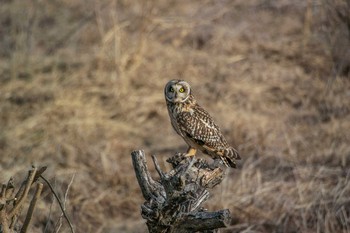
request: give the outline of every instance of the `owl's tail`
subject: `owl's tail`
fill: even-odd
[[[223,156],[221,158],[225,165],[228,167],[236,168],[236,160],[240,160],[241,158],[237,150],[231,147],[226,149],[223,152]]]

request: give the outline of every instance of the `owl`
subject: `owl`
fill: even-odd
[[[164,90],[166,103],[172,126],[177,133],[182,137],[189,147],[186,153],[186,156],[195,156],[197,149],[214,159],[220,159],[228,167],[236,168],[236,160],[241,159],[237,150],[230,146],[225,138],[222,134],[219,127],[214,122],[212,118],[207,111],[197,104],[197,102],[192,94],[191,87],[186,81],[180,80],[171,80],[166,85]]]

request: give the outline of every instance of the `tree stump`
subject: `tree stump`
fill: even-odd
[[[153,162],[160,177],[159,181],[153,180],[149,172],[146,162],[145,153],[141,150],[131,152],[133,164],[138,182],[142,192],[143,196],[146,200],[141,207],[141,214],[143,218],[147,220],[147,224],[149,232],[165,233],[216,232],[218,228],[226,227],[230,223],[231,219],[230,213],[228,209],[213,212],[209,212],[200,206],[209,198],[209,189],[221,183],[224,177],[224,168],[207,164],[204,160],[193,158],[186,158],[181,154],[177,154],[166,161],[173,165],[173,169],[167,173],[163,172],[160,167],[155,156],[152,156]]]

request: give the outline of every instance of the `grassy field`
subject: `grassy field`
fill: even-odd
[[[0,183],[6,182],[13,175],[19,183],[32,164],[49,166],[46,176],[53,183],[61,198],[66,195],[66,208],[78,232],[146,232],[146,226],[140,214],[140,206],[143,202],[131,163],[130,151],[143,148],[148,155],[157,154],[163,169],[171,169],[165,160],[176,152],[186,150],[186,144],[171,128],[162,89],[168,80],[178,78],[189,82],[199,103],[211,113],[230,143],[238,148],[243,159],[238,169],[231,169],[223,183],[214,189],[206,207],[211,210],[230,208],[234,225],[220,232],[343,232],[350,232],[350,21],[347,26],[343,17],[350,8],[346,0],[289,1],[285,0],[160,1],[111,1],[76,0],[70,1],[0,0]],[[45,187],[43,197],[39,202],[30,232],[52,232],[60,215],[60,211],[49,190]],[[65,222],[59,232],[69,232]]]

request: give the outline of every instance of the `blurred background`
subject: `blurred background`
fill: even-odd
[[[39,166],[48,165],[48,170],[44,174],[52,183],[62,199],[66,196],[66,207],[77,232],[148,232],[139,211],[143,200],[131,165],[130,151],[143,148],[147,155],[156,154],[164,170],[171,169],[165,160],[176,152],[186,150],[186,144],[172,129],[164,101],[163,88],[169,79],[183,79],[189,82],[200,105],[207,109],[221,128],[230,143],[238,148],[243,159],[238,169],[231,169],[222,184],[215,188],[205,207],[211,211],[227,208],[231,211],[234,225],[220,232],[350,232],[350,3],[346,0],[214,0],[189,1],[133,0],[0,0],[0,182],[5,182],[13,175],[19,183],[32,164]],[[44,188],[43,198],[38,204],[30,232],[54,232],[55,225],[61,213],[48,188]],[[69,232],[64,221],[60,232]]]

